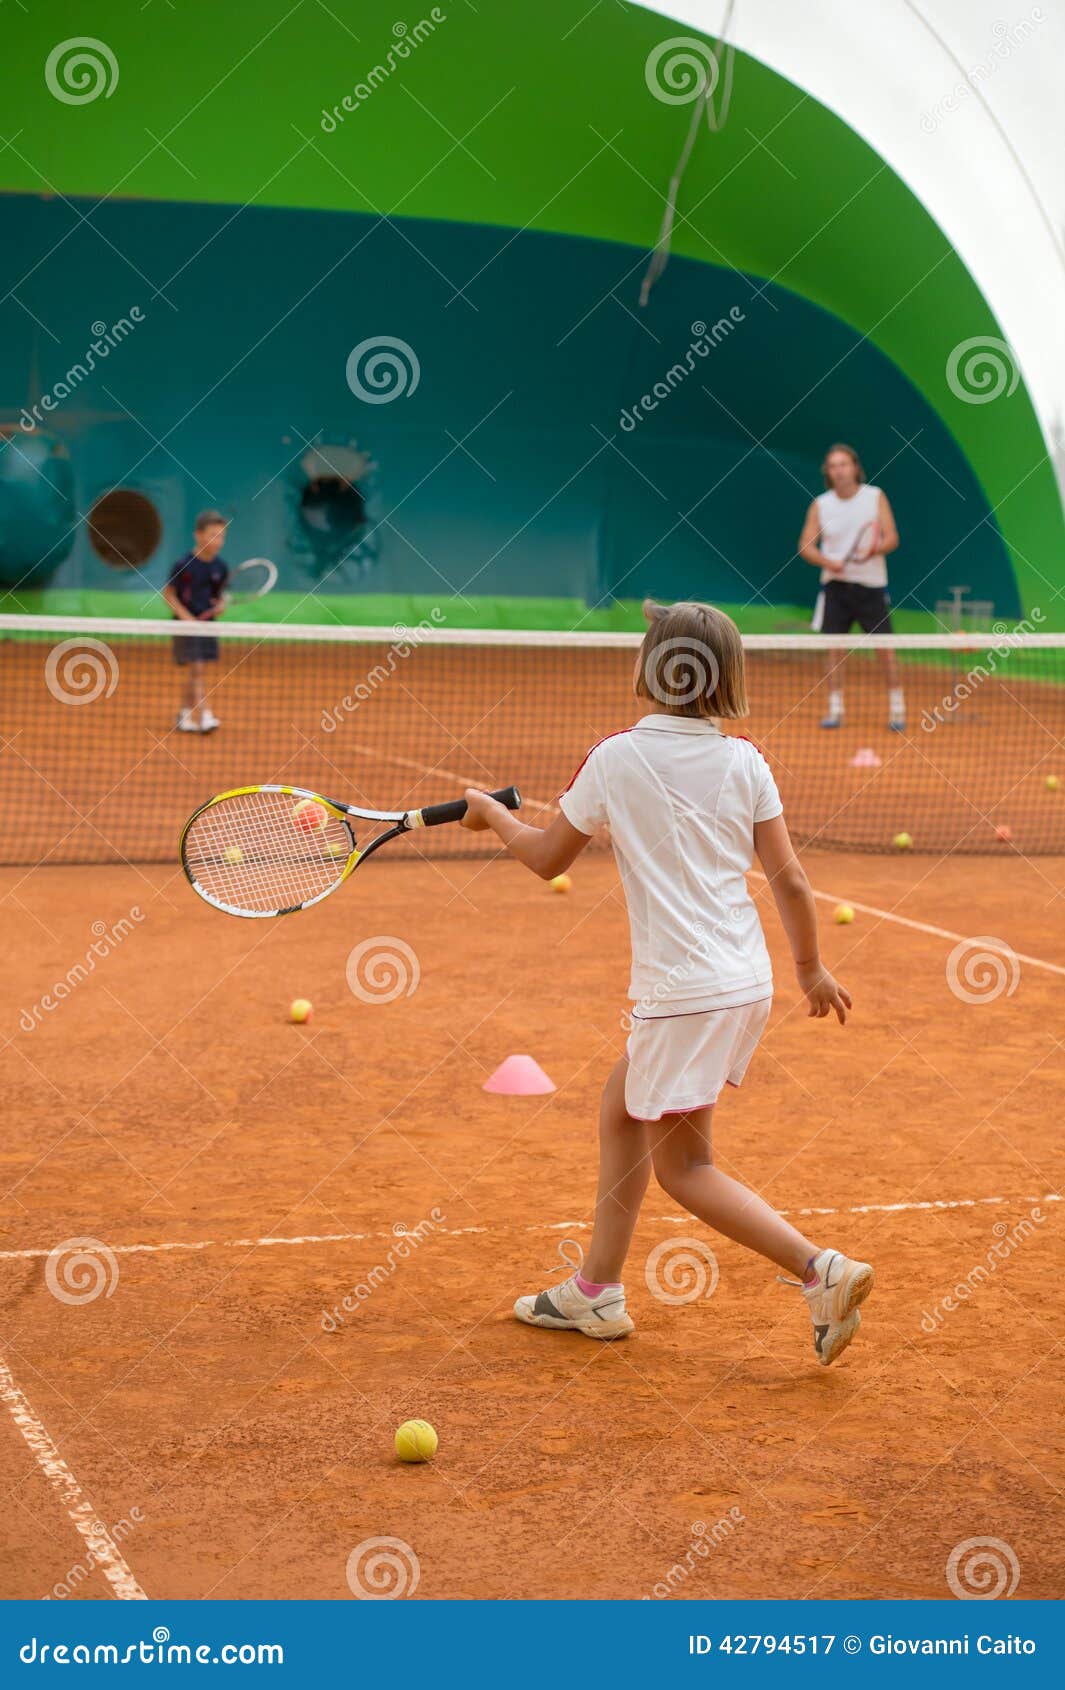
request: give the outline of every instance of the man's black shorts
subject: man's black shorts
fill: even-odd
[[[893,632],[890,610],[890,598],[886,589],[839,581],[830,581],[822,588],[815,609],[811,631],[837,635],[850,633],[855,623],[865,634],[889,634]]]
[[[182,666],[194,662],[217,661],[219,643],[216,636],[189,635],[172,637],[174,663]]]

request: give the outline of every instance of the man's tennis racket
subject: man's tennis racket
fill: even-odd
[[[213,907],[235,916],[261,918],[283,915],[310,907],[334,892],[364,860],[388,841],[413,830],[462,820],[468,807],[464,799],[401,812],[377,812],[336,801],[299,787],[260,784],[219,794],[198,808],[186,822],[180,842],[181,867],[194,890]],[[392,824],[360,850],[351,820]],[[514,786],[491,795],[508,808],[516,811],[522,802]]]
[[[240,564],[230,573],[226,588],[227,596],[235,602],[242,602],[263,597],[275,586],[278,578],[277,566],[271,560],[255,557]]]
[[[880,543],[881,533],[879,521],[872,521],[863,524],[854,542],[847,553],[844,561],[849,563],[866,561],[875,554]]]

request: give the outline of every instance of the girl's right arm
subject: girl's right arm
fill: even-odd
[[[807,877],[796,856],[783,815],[754,825],[755,849],[769,884],[790,945],[799,983],[808,1001],[810,1017],[824,1017],[834,1010],[841,1025],[852,1006],[852,999],[846,988],[836,982],[820,961],[816,907]]]
[[[465,793],[468,809],[461,825],[473,831],[493,830],[510,854],[543,879],[550,880],[567,869],[589,842],[590,836],[574,827],[559,813],[545,830],[529,826],[518,820],[513,813],[486,793],[470,788]]]

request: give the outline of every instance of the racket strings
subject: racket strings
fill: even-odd
[[[185,861],[190,875],[210,897],[233,908],[258,913],[270,913],[308,903],[332,888],[341,878],[355,842],[347,823],[298,795],[261,791],[226,798],[204,810],[191,824],[185,842]]]

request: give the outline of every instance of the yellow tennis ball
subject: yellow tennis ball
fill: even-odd
[[[566,893],[570,891],[572,886],[572,882],[571,877],[567,874],[560,874],[552,879],[550,883],[553,891],[557,893]]]
[[[1056,774],[1048,774],[1045,778],[1045,786],[1047,790],[1056,791],[1061,787],[1061,779]]]
[[[855,918],[855,911],[849,904],[839,904],[834,911],[834,919],[837,924],[845,925],[853,922]]]
[[[894,848],[900,851],[907,851],[912,849],[914,841],[911,835],[907,832],[900,832],[894,836],[892,843]]]
[[[240,864],[243,860],[243,851],[239,845],[232,845],[225,848],[224,855],[224,859],[227,864]]]
[[[304,1024],[310,1020],[313,1012],[313,1007],[311,1001],[304,999],[296,999],[291,1003],[289,1014],[290,1021],[296,1024]]]
[[[395,1451],[400,1460],[413,1463],[429,1461],[436,1454],[438,1447],[438,1437],[434,1428],[426,1420],[417,1419],[408,1421],[400,1425],[395,1434]]]

